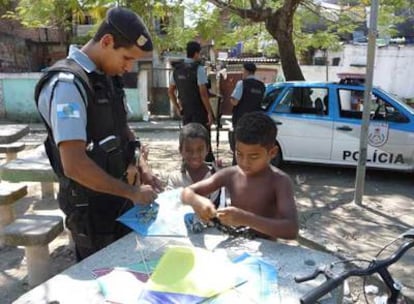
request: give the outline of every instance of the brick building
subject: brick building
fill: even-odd
[[[60,58],[64,57],[66,53],[66,46],[60,43],[59,35],[57,29],[47,28],[25,28],[18,22],[14,20],[4,19],[0,19],[0,73],[21,72],[36,72]]]

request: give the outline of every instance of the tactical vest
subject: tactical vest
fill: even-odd
[[[87,111],[87,125],[86,132],[87,136],[86,153],[93,161],[105,171],[116,178],[122,178],[130,161],[132,161],[133,155],[135,149],[128,140],[127,125],[127,114],[124,102],[124,93],[121,79],[118,76],[110,77],[94,72],[87,74],[76,62],[71,59],[65,59],[58,62],[48,69],[38,83],[35,90],[35,96],[36,106],[38,106],[38,101],[41,90],[48,81],[55,75],[62,72],[71,73],[75,76],[74,84],[77,86],[79,91],[83,92],[77,83],[80,82],[87,96],[87,103],[84,99]],[[97,195],[98,193],[84,187],[65,176],[62,165],[58,148],[54,140],[52,131],[45,119],[41,116],[47,129],[48,136],[45,142],[45,149],[52,167],[59,179],[61,190],[66,193],[71,193],[76,192],[76,196],[81,200],[85,200],[85,198]],[[53,99],[53,92],[58,81],[56,81],[52,90],[52,94],[49,101],[49,109],[51,109],[50,104]]]
[[[199,88],[197,80],[197,71],[200,63],[196,62],[186,63],[188,62],[181,62],[174,65],[173,77],[178,91],[178,97],[181,103],[183,110],[183,116],[188,117],[197,116],[201,118],[205,117],[205,121],[207,121],[207,112],[204,106],[200,95]]]
[[[261,111],[261,103],[263,100],[265,89],[265,85],[261,81],[252,78],[248,78],[243,80],[243,91],[242,96],[237,105],[233,109],[232,119],[233,127],[236,125],[238,120],[246,113],[257,111]]]

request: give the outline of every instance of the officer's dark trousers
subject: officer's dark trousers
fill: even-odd
[[[211,163],[215,161],[215,159],[214,155],[212,151],[211,140],[211,129],[209,125],[208,127],[208,120],[206,116],[202,114],[193,114],[191,115],[185,115],[184,114],[182,122],[184,126],[185,125],[189,123],[199,123],[201,124],[207,129],[209,136],[208,153],[205,159],[206,162],[210,162]]]
[[[74,243],[75,243],[76,255],[78,261],[83,259],[112,243],[131,231],[130,229],[116,220],[119,216],[125,212],[133,206],[132,202],[128,201],[123,198],[102,194],[89,199],[89,203],[84,206],[80,204],[76,207],[73,206],[73,198],[66,196],[60,190],[59,195],[59,203],[62,209],[66,214],[66,226],[71,232]]]

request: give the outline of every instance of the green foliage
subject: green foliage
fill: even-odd
[[[160,1],[132,0],[19,0],[16,9],[8,12],[7,16],[21,21],[25,26],[36,27],[55,26],[68,34],[72,33],[72,26],[77,23],[82,22],[86,15],[91,16],[97,24],[103,19],[108,8],[115,5],[126,6],[138,13],[146,23],[153,34],[155,45],[160,52],[166,50],[182,50],[187,41],[193,39],[200,39],[205,42],[213,40],[217,49],[229,49],[240,41],[244,42],[245,51],[254,53],[261,51],[268,55],[277,55],[278,51],[277,44],[261,22],[255,22],[226,10],[227,18],[222,18],[224,10],[214,7],[212,10],[208,0],[199,0],[187,5],[181,0],[164,0]],[[365,8],[370,5],[370,0],[359,1],[347,0],[339,1],[346,5],[340,12],[327,11],[309,1],[304,0],[299,8],[295,13],[294,24],[294,38],[296,49],[298,55],[310,48],[336,50],[340,47],[341,38],[355,30],[357,25],[365,24],[366,20]],[[409,7],[412,0],[382,0],[378,20],[379,35],[395,35],[395,25],[404,19],[395,15],[396,11]],[[263,4],[263,8],[274,12],[289,0],[264,0],[256,4]],[[230,4],[235,7],[253,10],[250,5],[256,1],[232,0]],[[156,35],[154,20],[164,20],[163,35]],[[194,15],[193,26],[184,26],[184,11]],[[6,0],[0,0],[0,7],[10,9],[16,1]],[[91,36],[74,38],[74,41],[85,41]],[[316,27],[312,32],[303,32],[303,28]]]
[[[30,27],[37,27],[56,26],[68,30],[71,28],[70,22],[75,15],[79,18],[83,17],[82,8],[77,0],[58,0],[54,1],[46,0],[20,0],[16,9],[14,12],[10,12],[10,15],[21,21],[23,25]]]

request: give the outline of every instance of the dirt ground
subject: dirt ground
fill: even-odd
[[[291,176],[294,183],[301,228],[298,242],[303,245],[323,250],[327,250],[341,257],[371,258],[385,245],[414,224],[414,202],[413,175],[393,172],[377,171],[367,171],[363,206],[357,206],[353,203],[355,170],[294,164],[287,164],[281,168]],[[10,303],[28,290],[26,274],[27,272],[23,249],[5,246],[0,248],[0,303]],[[177,131],[160,131],[158,132],[144,132],[139,134],[142,141],[150,146],[149,161],[153,169],[163,180],[167,173],[179,167],[180,158],[177,152]],[[15,204],[16,214],[31,213],[55,214],[59,213],[56,200],[41,200],[40,195],[40,187],[35,183],[27,183],[30,194]],[[74,263],[74,256],[67,233],[63,233],[50,245],[53,273],[59,273]],[[393,270],[393,274],[403,283],[406,292],[413,294],[414,290],[414,250],[411,250]],[[350,292],[346,292],[344,303],[366,303],[361,289],[362,280],[349,280]],[[219,158],[228,166],[231,162],[226,133],[220,135]],[[40,143],[42,136],[32,135],[25,138],[28,145],[35,145]],[[376,284],[375,280],[369,281],[369,285]],[[212,148],[216,151],[215,141]]]

